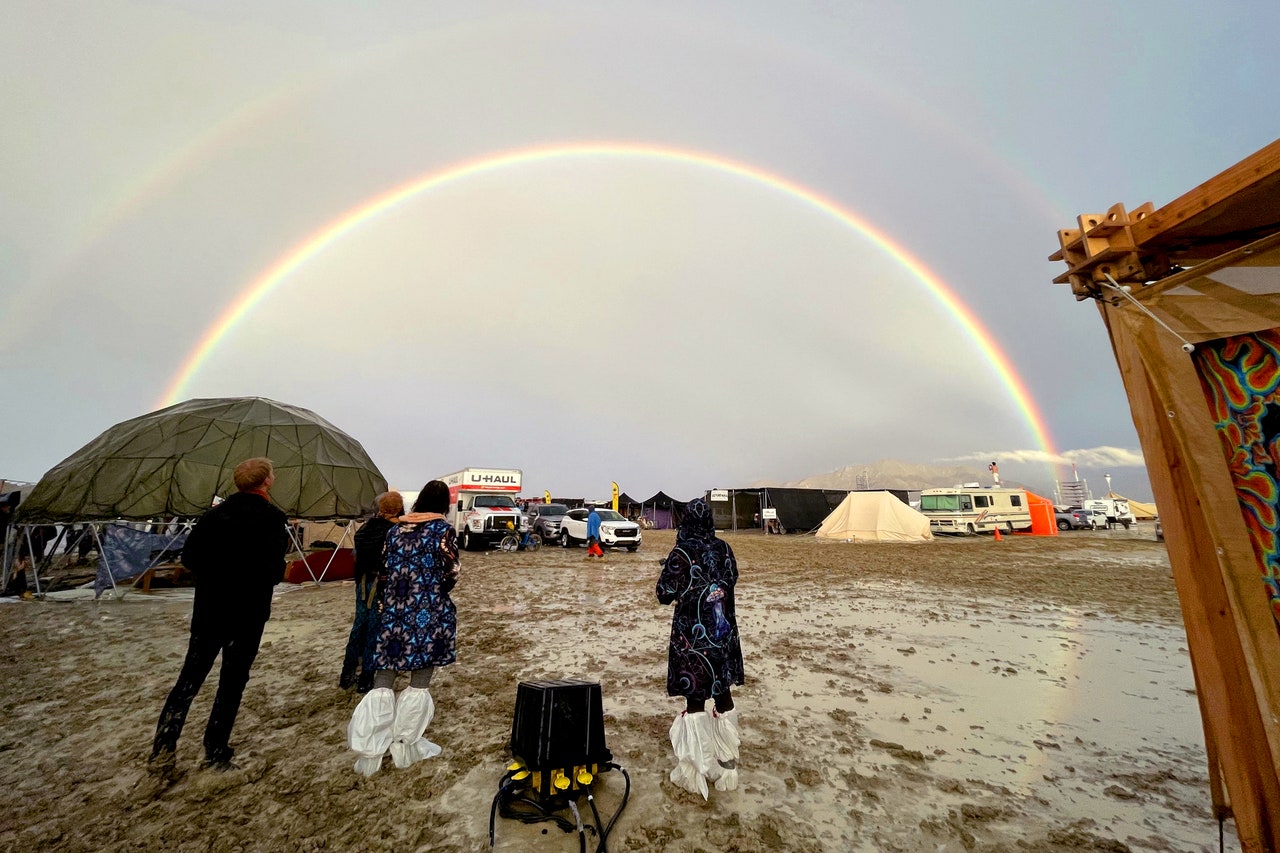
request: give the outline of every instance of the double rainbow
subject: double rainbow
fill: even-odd
[[[181,364],[157,404],[161,408],[184,400],[189,384],[229,332],[290,275],[349,234],[406,201],[437,188],[480,175],[549,161],[582,158],[653,159],[702,167],[749,180],[801,200],[865,236],[902,266],[943,306],[982,353],[1031,429],[1035,440],[1051,458],[1057,456],[1047,425],[1020,376],[991,334],[942,279],[898,242],[857,214],[814,191],[788,179],[753,166],[705,152],[650,144],[619,142],[588,142],[537,146],[477,158],[434,171],[387,190],[351,208],[300,242],[246,286],[205,332]]]

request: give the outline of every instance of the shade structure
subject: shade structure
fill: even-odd
[[[1241,849],[1260,852],[1280,850],[1280,480],[1276,464],[1280,435],[1280,155],[1278,140],[1157,210],[1150,202],[1130,210],[1118,202],[1104,213],[1080,214],[1074,227],[1058,231],[1059,250],[1050,257],[1069,267],[1055,281],[1069,283],[1077,299],[1094,303],[1109,335],[1160,512],[1171,568],[1180,601],[1202,717],[1214,814],[1234,817]]]
[[[928,518],[888,492],[882,491],[852,491],[823,521],[816,533],[816,538],[844,541],[911,542],[927,541],[933,539]]]
[[[199,515],[211,506],[215,497],[234,493],[233,468],[246,459],[265,456],[272,460],[277,478],[270,497],[291,518],[355,518],[366,512],[387,482],[358,441],[312,411],[261,397],[192,399],[113,426],[49,471],[20,506],[19,520],[26,523],[112,519],[139,519]]]

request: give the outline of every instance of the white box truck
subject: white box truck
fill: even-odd
[[[1032,524],[1029,501],[1025,490],[1008,488],[968,486],[949,488],[926,489],[921,492],[919,511],[929,518],[932,533],[949,533],[967,535],[999,529],[1003,532],[1030,531]]]
[[[458,533],[460,546],[464,551],[494,547],[511,529],[520,530],[525,526],[524,516],[516,502],[522,488],[522,472],[518,469],[466,468],[460,471],[439,477],[450,489],[450,505],[447,517]]]

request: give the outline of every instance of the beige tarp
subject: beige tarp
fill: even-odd
[[[837,508],[833,510],[823,522],[816,533],[817,538],[843,541],[914,542],[933,539],[928,518],[886,491],[849,492]]]

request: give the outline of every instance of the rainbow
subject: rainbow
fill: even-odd
[[[990,333],[941,278],[898,242],[852,211],[800,184],[750,165],[700,151],[650,144],[619,142],[586,142],[536,146],[486,156],[445,167],[391,188],[350,209],[297,244],[244,288],[205,332],[177,370],[156,407],[164,407],[181,401],[191,380],[229,332],[243,320],[282,282],[333,244],[398,205],[425,192],[480,175],[542,162],[580,158],[647,158],[697,166],[740,177],[799,199],[865,236],[911,274],[949,312],[986,359],[1026,421],[1040,447],[1052,458],[1057,456],[1047,425],[1020,376]]]

